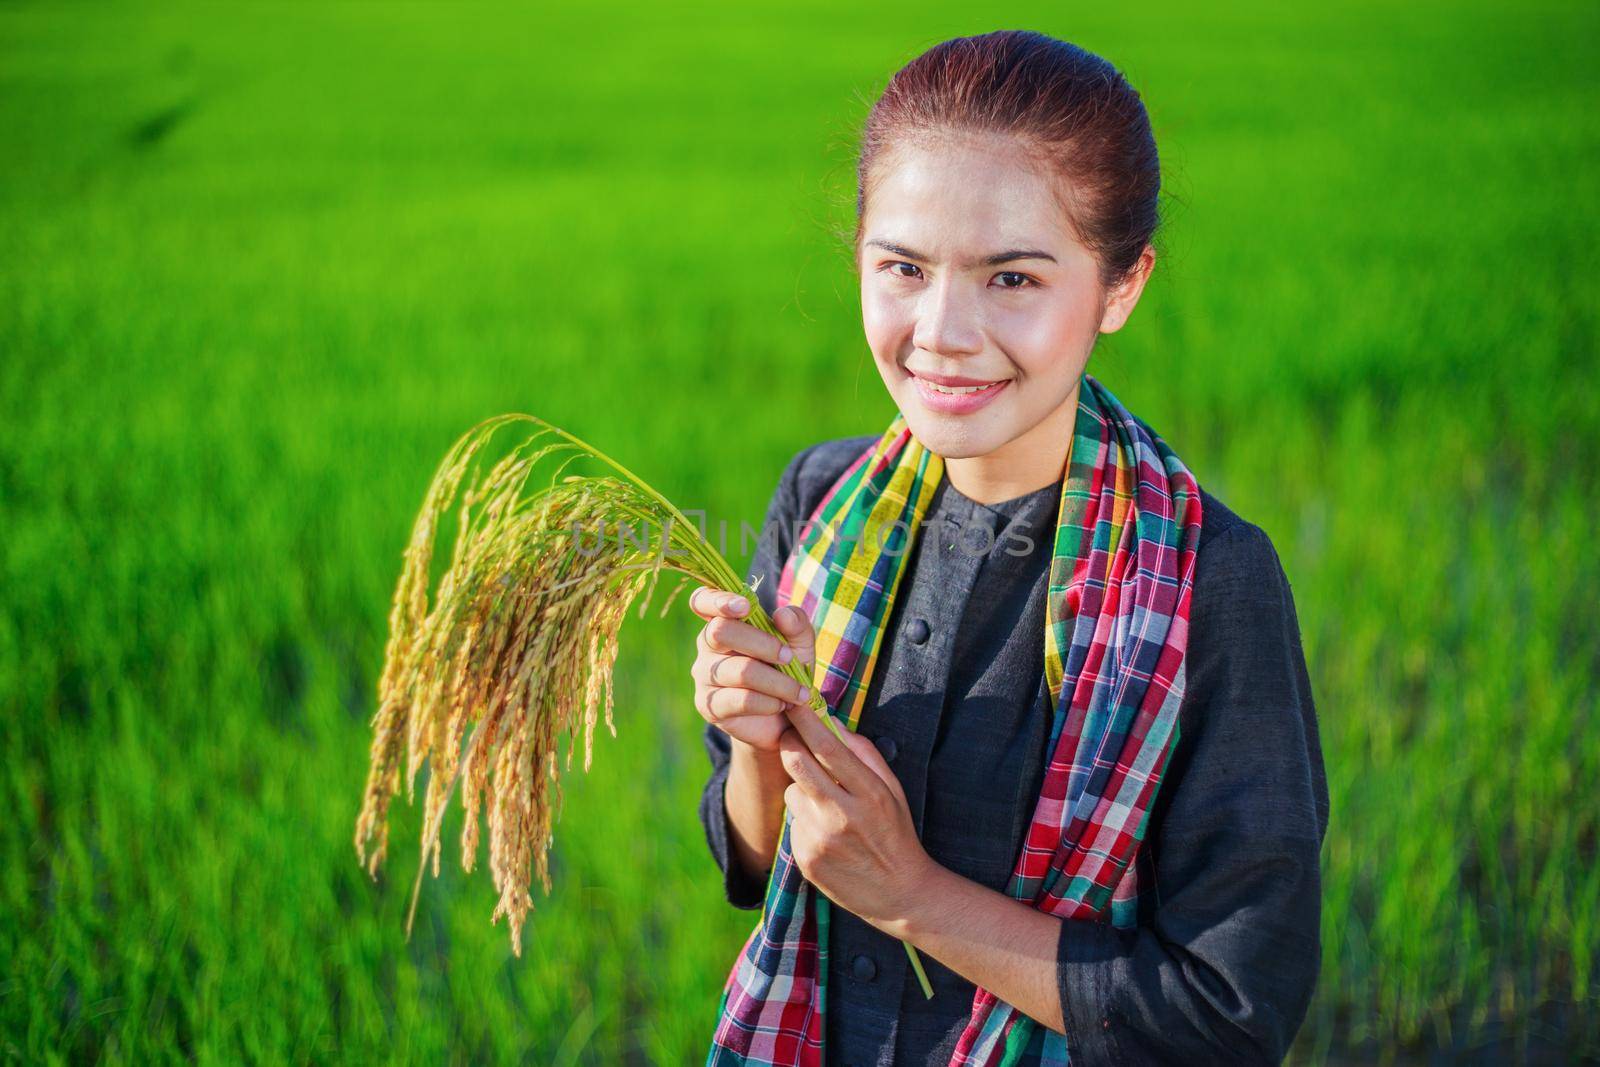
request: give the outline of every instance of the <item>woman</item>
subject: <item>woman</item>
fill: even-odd
[[[763,913],[727,979],[708,1063],[948,1064],[1279,1063],[1307,1011],[1319,964],[1319,854],[1329,808],[1314,710],[1290,587],[1268,535],[1200,487],[1174,451],[1085,370],[1096,339],[1127,321],[1153,268],[1159,165],[1140,97],[1105,60],[1043,34],[1009,31],[943,42],[893,77],[868,118],[858,172],[856,248],[866,339],[899,413],[886,431],[811,444],[790,461],[771,500],[750,581],[787,640],[756,630],[742,598],[701,586],[689,603],[705,620],[692,673],[713,767],[700,810],[731,904]],[[812,694],[777,668],[795,656],[810,666],[844,741],[806,704]]]

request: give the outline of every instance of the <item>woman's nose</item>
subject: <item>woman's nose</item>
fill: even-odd
[[[975,354],[982,351],[983,345],[975,311],[948,275],[940,285],[928,288],[917,310],[917,321],[913,339],[916,346],[927,351],[943,354]]]

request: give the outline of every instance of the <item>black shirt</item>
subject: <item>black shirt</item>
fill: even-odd
[[[1135,931],[1119,931],[1105,923],[1062,922],[1056,971],[1074,1064],[1280,1062],[1306,1012],[1320,961],[1320,849],[1329,810],[1317,728],[1290,587],[1269,538],[1202,489],[1203,518],[1178,740],[1150,817],[1138,873],[1156,887]],[[875,741],[903,785],[922,844],[936,863],[1003,893],[1042,784],[1052,712],[1043,672],[1043,635],[1050,550],[1060,483],[990,506],[968,499],[943,478],[931,501],[891,615],[857,730]],[[902,944],[836,905],[830,929],[825,1051],[829,1065],[947,1064],[971,1009],[974,984],[919,949],[935,997],[924,997]],[[778,578],[796,529],[851,460],[876,439],[871,435],[820,442],[794,456],[772,496],[750,575],[764,609],[774,612]],[[760,909],[767,886],[730,863],[724,790],[729,761],[729,738],[709,723],[704,738],[713,769],[702,798],[701,816],[731,904]]]

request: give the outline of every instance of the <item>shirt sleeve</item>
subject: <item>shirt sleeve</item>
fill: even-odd
[[[755,910],[763,906],[770,869],[758,880],[746,874],[737,862],[733,863],[725,796],[731,756],[731,741],[727,734],[709,721],[704,725],[703,740],[713,770],[701,796],[699,812],[711,853],[723,874],[726,901],[738,909]],[[797,507],[798,475],[811,446],[796,454],[783,472],[769,502],[746,579],[752,585],[760,578],[756,591],[757,600],[770,616],[776,609],[777,582],[794,536],[793,521]]]
[[[1307,1013],[1320,965],[1320,851],[1328,817],[1328,799],[1314,706],[1290,584],[1267,534],[1254,524],[1239,522],[1206,547],[1218,555],[1195,589],[1187,689],[1178,742],[1158,797],[1166,812],[1150,819],[1157,905],[1152,922],[1121,931],[1103,922],[1064,921],[1058,941],[1058,983],[1073,1064],[1212,1063],[1279,1064]]]

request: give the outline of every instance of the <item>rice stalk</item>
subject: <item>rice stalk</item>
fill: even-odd
[[[562,803],[557,742],[567,735],[566,771],[582,730],[585,773],[591,765],[594,728],[600,715],[614,738],[612,679],[621,625],[637,597],[642,618],[663,570],[682,576],[661,607],[662,617],[688,580],[747,595],[752,625],[783,638],[747,585],[680,510],[631,472],[580,439],[530,414],[507,414],[485,420],[462,436],[442,459],[415,520],[394,595],[371,744],[369,773],[354,836],[358,859],[374,879],[387,852],[389,803],[404,781],[408,802],[415,803],[415,775],[428,764],[419,861],[405,926],[409,940],[423,878],[431,858],[435,878],[440,872],[442,817],[458,784],[466,817],[460,838],[463,870],[473,871],[480,842],[480,815],[487,818],[490,868],[499,899],[490,922],[507,917],[513,950],[519,957],[533,874],[550,894],[547,852]],[[532,423],[531,432],[486,470],[480,458],[492,435],[512,423]],[[440,518],[456,508],[457,530],[448,565],[429,592]],[[793,660],[780,668],[813,691],[808,705],[843,739],[807,668]],[[599,461],[616,473],[597,476],[556,475],[580,457]],[[529,489],[529,477],[548,458],[562,461],[546,486]],[[906,943],[927,995],[932,995],[915,950]]]

